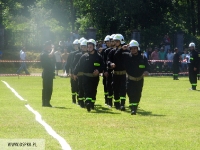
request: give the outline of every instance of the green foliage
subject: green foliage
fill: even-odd
[[[36,0],[31,1],[27,0],[0,0],[3,11],[3,23],[6,28],[15,31],[26,31],[33,32],[34,35],[38,35],[39,39],[46,39],[43,35],[44,28],[48,28],[48,29],[53,40],[59,40],[60,37],[65,38],[69,37],[71,32],[78,30],[81,35],[85,35],[88,28],[93,27],[97,29],[97,35],[98,39],[102,39],[106,35],[116,33],[121,33],[126,37],[126,41],[130,40],[130,36],[135,29],[139,30],[143,36],[141,41],[141,45],[152,45],[159,44],[162,37],[167,33],[172,36],[177,32],[182,31],[186,36],[194,36],[197,41],[196,35],[200,35],[200,1],[196,0],[145,0],[141,1],[135,0],[126,0],[122,1],[116,0],[111,0],[107,1],[101,0]]]

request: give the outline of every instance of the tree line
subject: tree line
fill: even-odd
[[[176,32],[184,32],[185,41],[193,41],[198,43],[200,35],[200,0],[122,0],[72,0],[0,0],[0,23],[3,24],[6,29],[13,32],[18,31],[26,31],[34,34],[31,36],[36,36],[35,32],[40,33],[36,35],[42,34],[46,28],[50,30],[52,38],[59,41],[62,37],[66,39],[70,36],[70,32],[77,30],[83,37],[86,33],[86,29],[93,27],[97,29],[97,39],[103,39],[107,34],[120,33],[124,35],[127,40],[131,40],[131,35],[134,30],[140,31],[142,45],[159,45],[164,35],[168,33],[172,38]]]

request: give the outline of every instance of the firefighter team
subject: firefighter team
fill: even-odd
[[[146,57],[141,53],[139,44],[136,40],[131,40],[129,44],[126,44],[124,38],[121,34],[115,34],[111,35],[107,35],[104,40],[106,46],[100,54],[96,49],[96,41],[93,39],[86,40],[85,38],[77,39],[73,43],[73,51],[69,54],[65,68],[67,74],[71,74],[70,78],[72,97],[72,103],[80,105],[81,108],[86,108],[88,112],[89,112],[95,108],[97,89],[99,82],[101,73],[103,77],[104,94],[105,104],[109,107],[114,107],[118,110],[125,111],[126,95],[127,93],[129,100],[129,107],[131,110],[131,115],[136,115],[138,106],[141,98],[144,81],[144,76],[148,75],[150,70],[150,66]],[[42,101],[42,106],[47,107],[51,107],[50,101],[52,93],[54,73],[54,70],[52,58],[54,48],[51,48],[51,43],[46,41],[44,50],[41,55],[41,63],[43,68],[43,72],[42,76],[43,80]],[[197,75],[199,63],[198,53],[195,50],[195,44],[191,42],[189,46],[191,50],[189,69],[189,76],[190,82],[192,86],[192,90],[196,90],[197,82]],[[178,75],[179,71],[177,64],[173,63],[173,68],[174,80],[178,80]],[[176,50],[177,56],[174,57],[174,62],[179,62],[178,50]]]

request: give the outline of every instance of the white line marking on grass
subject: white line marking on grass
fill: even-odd
[[[71,149],[70,145],[66,142],[66,140],[59,135],[53,130],[51,126],[46,123],[46,122],[42,120],[42,116],[29,105],[28,104],[24,106],[35,115],[35,117],[36,121],[37,121],[44,127],[47,132],[59,142],[63,150],[71,150]],[[8,83],[4,81],[0,80],[18,97],[18,98],[23,101],[26,101],[11,87],[10,87]]]
[[[23,98],[11,87],[10,86],[7,82],[0,80],[12,91],[15,95],[16,96],[22,101],[28,101],[23,99],[25,98]]]

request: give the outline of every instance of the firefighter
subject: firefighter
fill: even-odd
[[[108,74],[106,65],[107,61],[107,56],[105,52],[106,50],[110,48],[111,45],[110,40],[110,35],[107,35],[104,39],[105,45],[106,43],[106,48],[103,49],[101,53],[103,60],[105,68],[104,67],[103,78],[104,94],[105,104],[106,105],[110,104],[108,102],[108,95],[107,80]]]
[[[50,103],[51,98],[53,89],[53,79],[55,76],[54,69],[54,58],[53,60],[54,54],[54,46],[50,44],[52,43],[49,41],[47,41],[44,46],[45,46],[44,50],[41,54],[40,57],[41,65],[43,69],[42,76],[43,81],[42,98],[42,106],[45,107],[52,107]]]
[[[178,52],[178,48],[175,48],[174,51],[173,64],[172,63],[173,71],[173,80],[179,80],[178,77],[179,72],[180,70],[179,71],[180,62],[180,58],[181,60],[179,53]]]
[[[83,72],[78,72],[77,76],[78,78],[78,93],[79,97],[78,99],[78,103],[80,106],[80,107],[84,108],[84,102],[85,98],[84,94],[83,79]],[[87,54],[87,40],[82,40],[82,42],[80,44],[81,52],[76,54],[74,58],[74,60],[72,66],[74,68],[75,68],[79,61],[81,56],[85,54],[86,52]],[[76,80],[76,78],[73,79]]]
[[[190,56],[189,71],[189,80],[192,86],[191,90],[196,90],[197,82],[198,66],[199,68],[198,54],[196,50],[195,49],[195,42],[194,44],[193,42],[189,44],[190,52]]]
[[[77,38],[75,41],[74,39],[73,46],[73,51],[69,54],[67,62],[65,67],[67,75],[68,74],[70,73],[71,74],[70,77],[71,88],[72,96],[72,103],[76,104],[76,99],[78,96],[77,91],[78,93],[78,83],[77,79],[76,82],[73,78],[73,76],[72,69],[73,71],[72,65],[74,58],[75,55],[80,52],[79,47],[79,41]]]
[[[107,103],[108,107],[112,107],[113,103],[112,98],[113,100],[113,92],[112,79],[112,75],[113,77],[112,72],[113,70],[107,67],[108,54],[109,54],[111,50],[115,48],[115,44],[114,43],[113,38],[115,35],[116,34],[112,34],[110,37],[110,43],[111,43],[109,48],[106,49],[103,54],[104,64],[105,64],[104,71],[104,76],[108,77],[106,79],[106,85],[108,94],[107,97]]]
[[[122,47],[125,43],[124,38],[121,34],[116,34],[113,39],[115,43],[116,48],[111,51],[108,56],[108,60],[107,64],[110,69],[113,69],[113,82],[114,100],[114,104],[116,109],[120,109],[121,111],[125,111],[126,92],[126,72],[123,63],[121,62],[122,58],[122,52],[124,51],[122,48]],[[126,50],[127,52],[129,51],[127,50]]]
[[[198,57],[199,65],[197,77],[199,81],[200,79],[200,51],[198,50],[197,49],[198,55]]]
[[[129,43],[130,52],[131,51],[130,53],[124,52],[123,55],[123,63],[125,67],[128,76],[127,87],[127,92],[129,99],[129,105],[131,109],[131,115],[136,115],[138,105],[140,101],[144,80],[143,78],[144,76],[150,74],[147,72],[151,69],[150,68],[147,58],[141,55],[139,44],[137,41],[133,40]]]
[[[87,41],[87,47],[88,53],[82,55],[74,71],[74,77],[76,80],[78,72],[83,72],[84,76],[83,78],[83,82],[84,90],[85,94],[84,94],[86,99],[85,104],[86,107],[88,112],[90,112],[92,108],[93,110],[96,99],[97,89],[99,81],[99,74],[103,72],[104,64],[103,65],[103,60],[100,54],[97,52],[96,47],[96,41],[93,39],[91,39]]]

